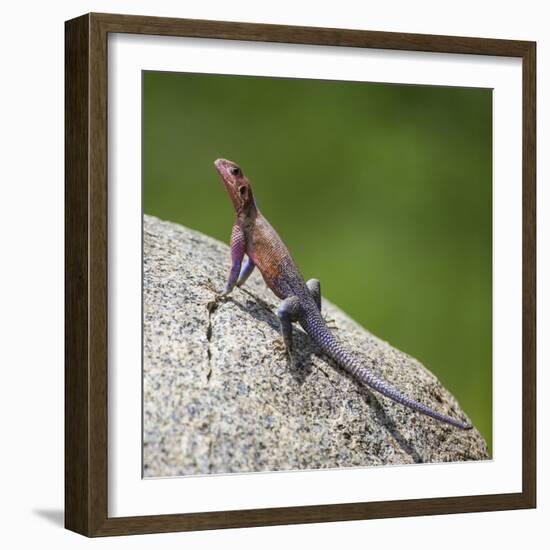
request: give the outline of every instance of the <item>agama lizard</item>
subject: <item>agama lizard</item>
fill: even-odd
[[[408,397],[392,386],[375,376],[370,369],[349,353],[335,337],[326,324],[321,314],[321,296],[319,280],[311,279],[306,282],[282,240],[257,207],[249,180],[236,163],[223,159],[217,159],[214,164],[222,179],[236,212],[236,218],[232,231],[230,244],[232,263],[226,286],[219,296],[226,296],[237,286],[243,285],[254,269],[258,268],[266,284],[282,302],[277,311],[284,343],[288,354],[292,349],[292,322],[298,322],[320,349],[357,380],[396,402],[437,420],[465,430],[472,426],[438,412]],[[245,254],[246,262],[241,269]]]

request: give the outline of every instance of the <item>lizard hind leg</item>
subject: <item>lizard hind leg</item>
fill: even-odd
[[[316,279],[310,279],[305,283],[308,289],[318,307],[319,311],[321,311],[321,290],[320,281]]]
[[[298,320],[302,310],[302,307],[299,300],[296,296],[290,296],[283,301],[277,311],[284,343],[287,352],[290,353],[292,349],[292,323]]]

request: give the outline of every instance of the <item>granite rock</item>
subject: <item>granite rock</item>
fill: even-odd
[[[230,256],[227,245],[183,226],[144,216],[143,317],[143,427],[144,477],[184,476],[200,474],[330,468],[489,459],[486,444],[477,430],[462,431],[420,415],[358,384],[317,348],[299,327],[294,328],[294,349],[291,360],[283,354],[276,312],[278,300],[265,286],[259,273],[254,272],[245,286],[222,301],[215,301],[216,292],[224,287]],[[415,359],[369,333],[323,298],[323,315],[340,340],[379,376],[412,397],[450,416],[467,419],[455,399],[434,376]]]

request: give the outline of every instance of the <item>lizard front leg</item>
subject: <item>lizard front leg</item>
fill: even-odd
[[[242,261],[245,253],[246,243],[244,233],[238,224],[234,224],[232,231],[230,244],[231,250],[232,264],[226,285],[220,296],[225,296],[231,292],[236,284],[240,273]]]
[[[255,265],[253,261],[252,261],[250,257],[247,257],[247,260],[244,266],[241,271],[237,281],[236,286],[240,287],[244,284],[254,269]]]
[[[290,353],[292,349],[292,322],[297,321],[302,310],[302,307],[299,300],[296,296],[292,296],[285,299],[281,304],[277,311],[277,314],[279,318],[282,336],[287,353]]]

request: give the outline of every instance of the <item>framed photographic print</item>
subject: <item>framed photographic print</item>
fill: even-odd
[[[535,43],[518,41],[88,13],[66,23],[66,527],[88,536],[100,536],[528,508],[535,507]]]

